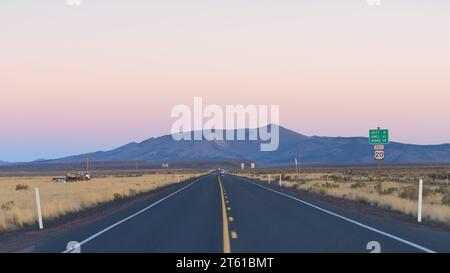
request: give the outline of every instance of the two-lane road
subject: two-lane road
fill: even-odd
[[[374,241],[379,243],[382,252],[450,252],[450,233],[426,227],[395,222],[353,211],[347,211],[334,205],[292,196],[290,192],[274,185],[260,184],[241,177],[213,173],[190,182],[181,184],[172,189],[163,191],[140,203],[129,207],[114,214],[68,230],[62,234],[41,243],[32,249],[36,252],[63,252],[69,240],[81,243],[81,252],[173,252],[178,253],[265,252],[368,252],[367,243]]]

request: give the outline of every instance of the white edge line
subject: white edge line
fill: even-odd
[[[237,176],[240,179],[265,189],[279,194],[314,208],[331,215],[352,223],[359,226],[377,233],[398,241],[427,253],[437,253],[432,250],[409,241],[388,233],[372,227],[338,214],[327,210],[307,202],[289,195],[267,187],[263,186],[244,178]]]
[[[142,213],[174,195],[184,190],[192,185],[197,182],[204,177],[199,177],[192,182],[178,190],[157,201],[154,203],[135,213],[104,229],[98,232],[77,244],[66,250],[61,253],[68,253],[73,250],[94,239],[102,234],[119,225]]]

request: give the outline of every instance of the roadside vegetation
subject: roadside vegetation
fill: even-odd
[[[39,188],[41,201],[42,210],[45,226],[45,221],[93,207],[106,202],[115,201],[119,200],[145,192],[148,192],[166,185],[177,183],[179,178],[182,181],[202,174],[198,173],[180,173],[178,178],[175,173],[165,175],[161,173],[152,173],[154,174],[136,175],[122,175],[95,177],[91,180],[63,184],[52,181],[52,177],[35,176],[33,177],[0,177],[0,232],[15,229],[26,225],[35,224],[37,221],[37,217],[34,188]]]
[[[423,200],[423,209],[422,218],[425,220],[443,223],[450,225],[450,185],[448,179],[448,172],[431,170],[425,171],[398,170],[385,173],[380,176],[381,186],[381,191],[379,191],[379,184],[375,173],[367,172],[308,172],[298,174],[294,172],[282,172],[282,187],[293,188],[298,190],[336,197],[367,204],[389,210],[395,211],[413,217],[417,217],[418,197],[418,179],[424,179]],[[278,184],[279,180],[280,172],[272,171],[254,171],[256,172],[241,174],[245,176],[258,179],[267,183],[270,174],[272,182]]]

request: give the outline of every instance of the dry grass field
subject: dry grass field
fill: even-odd
[[[310,172],[297,174],[290,172],[286,172],[282,173],[282,187],[287,187],[309,192],[313,192],[368,204],[390,210],[399,212],[413,217],[417,217],[418,183],[419,178],[424,179],[423,202],[423,219],[443,223],[450,225],[450,185],[448,181],[448,171],[423,170],[419,171],[405,170],[397,170],[385,173],[381,176],[382,186],[380,195],[378,188],[379,184],[375,175],[369,172]],[[245,174],[246,177],[256,178],[267,182],[269,177],[268,170]],[[272,183],[279,183],[280,172],[271,172],[271,177]]]
[[[34,188],[39,188],[44,221],[95,206],[102,203],[135,195],[143,192],[147,192],[162,186],[178,182],[177,174],[156,174],[146,174],[142,176],[131,176],[123,175],[107,176],[91,179],[93,180],[61,184],[52,181],[52,177],[37,176],[31,177],[0,177],[0,232],[17,228],[29,224],[37,222],[37,217]],[[193,177],[201,175],[200,173],[180,173],[179,176],[180,181]]]

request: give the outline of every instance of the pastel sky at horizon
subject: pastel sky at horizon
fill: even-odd
[[[338,136],[367,136],[369,129],[379,126],[390,129],[390,138],[395,141],[417,144],[450,144],[450,0],[381,0],[381,6],[370,6],[363,0],[145,0],[81,0],[81,6],[68,6],[65,0],[1,0],[0,5],[0,159],[13,162],[65,156],[113,148],[134,141],[139,141],[169,133],[175,119],[170,117],[170,110],[177,104],[193,105],[193,96],[202,96],[205,104],[268,104],[280,105],[280,124],[305,135]]]

